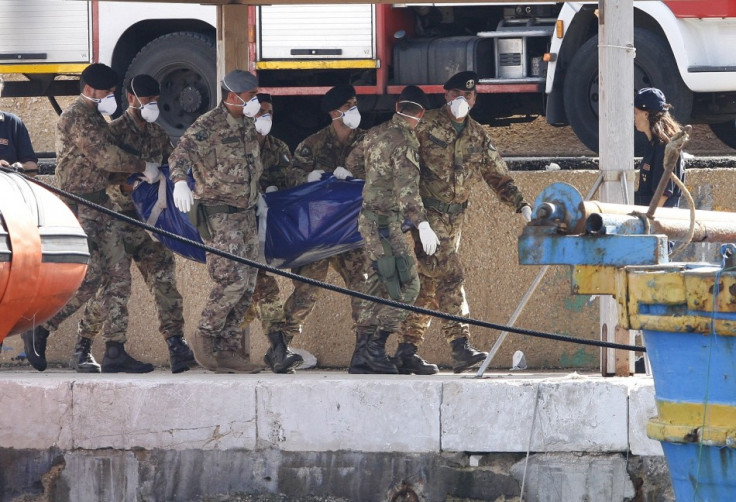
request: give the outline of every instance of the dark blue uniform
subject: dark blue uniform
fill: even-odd
[[[4,160],[11,164],[18,162],[22,163],[30,161],[37,162],[38,159],[33,149],[28,131],[20,118],[13,114],[5,112],[0,112],[0,160]]]
[[[635,195],[635,204],[648,206],[651,202],[653,196],[661,179],[664,174],[664,167],[663,163],[666,144],[656,139],[652,142],[648,143],[646,150],[641,160],[639,185]],[[668,198],[663,207],[678,207],[681,191],[679,187],[671,180],[667,184],[663,193]],[[679,156],[673,172],[683,183],[685,174],[682,158],[682,156]]]

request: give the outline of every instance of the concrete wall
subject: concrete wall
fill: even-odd
[[[523,226],[522,218],[500,203],[485,185],[479,185],[471,198],[461,250],[466,269],[466,289],[472,317],[500,324],[508,321],[537,272],[539,267],[518,266],[516,240]],[[552,267],[516,324],[524,328],[558,333],[584,339],[598,339],[598,304],[587,296],[570,295],[570,268]],[[336,293],[324,291],[302,334],[292,343],[313,352],[322,367],[346,367],[354,345],[348,299]],[[524,350],[530,368],[572,368],[595,369],[599,364],[599,349],[510,334],[491,366],[497,368],[510,368],[513,351]],[[127,348],[136,356],[163,366],[168,361],[166,347],[157,329],[158,324],[151,296],[134,268],[134,290],[130,302],[131,318]],[[736,206],[735,173],[733,169],[700,169],[689,171],[687,182],[699,209],[733,210]],[[186,335],[191,338],[210,289],[210,282],[204,265],[178,259],[178,281],[185,300]],[[514,172],[515,179],[530,202],[550,183],[562,181],[572,184],[585,195],[597,176],[598,171]],[[66,322],[50,340],[47,354],[50,362],[67,363],[75,342],[77,316]],[[439,335],[438,325],[434,321],[420,352],[428,360],[446,366],[450,364],[450,350]],[[251,352],[258,361],[266,351],[267,343],[258,323],[254,323],[251,335]],[[488,350],[498,336],[498,332],[470,327],[476,347]],[[690,259],[704,259],[711,255],[716,246],[691,246]],[[5,359],[23,349],[17,336],[6,340]],[[283,299],[292,291],[290,281],[279,278]],[[331,270],[328,282],[342,285],[342,280]],[[97,342],[94,348],[95,357],[101,358],[103,343]],[[392,350],[396,342],[390,339],[389,346]]]

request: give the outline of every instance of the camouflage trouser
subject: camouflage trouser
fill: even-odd
[[[434,255],[428,256],[424,253],[418,231],[413,228],[412,233],[414,240],[420,280],[420,293],[414,305],[421,307],[438,310],[454,315],[468,317],[469,311],[464,288],[464,272],[458,251],[460,242],[463,214],[453,215],[442,214],[429,210],[427,214],[430,225],[441,241]],[[425,331],[429,327],[431,317],[426,315],[410,313],[405,320],[399,333],[403,336],[405,342],[420,344],[423,340]],[[442,321],[441,331],[447,342],[463,337],[469,337],[469,324],[452,321]]]
[[[381,237],[377,223],[368,219],[362,215],[359,219],[359,230],[364,239],[364,250],[366,258],[366,281],[364,287],[364,292],[371,295],[389,299],[388,291],[376,268],[376,261],[385,255],[384,241]],[[365,300],[359,300],[360,308],[357,323],[358,327],[366,327],[377,326],[384,330],[392,332],[396,331],[408,314],[408,311]],[[414,253],[408,240],[407,234],[402,233],[399,221],[390,222],[387,229],[382,229],[383,235],[388,237],[387,241],[390,245],[393,256],[407,256],[414,260]],[[401,298],[396,300],[413,305],[419,292],[420,284],[416,265],[412,263],[410,271],[411,279],[401,283]]]
[[[317,280],[324,281],[327,275],[330,263],[344,280],[347,288],[357,291],[363,291],[365,278],[364,273],[365,266],[363,248],[359,248],[293,269],[294,273]],[[319,287],[311,285],[298,281],[292,281],[294,285],[294,290],[284,305],[285,322],[283,331],[290,336],[299,335],[302,326],[316,304]],[[360,309],[359,300],[351,296],[351,308],[353,323],[357,322],[358,314]]]
[[[243,329],[241,325],[250,305],[255,285],[258,269],[213,254],[207,253],[207,266],[210,277],[215,283],[202,314],[198,329],[205,340],[209,340],[213,351],[230,351],[241,352]],[[208,217],[212,238],[205,241],[207,245],[238,256],[254,260],[258,258],[258,241],[255,211],[248,211],[230,214],[215,214]]]
[[[87,235],[90,253],[90,260],[85,278],[76,295],[52,318],[43,325],[50,331],[56,330],[61,323],[77,311],[81,306],[85,305],[84,318],[94,315],[93,310],[98,310],[101,318],[105,319],[102,333],[104,340],[125,343],[128,320],[127,304],[130,294],[130,281],[125,281],[129,274],[129,263],[126,259],[122,239],[123,230],[121,222],[84,205],[79,205],[77,212],[77,216],[81,226]],[[114,286],[114,288],[107,286],[108,293],[96,304],[90,301],[103,283]]]
[[[264,334],[267,334],[282,329],[285,318],[283,304],[281,300],[279,287],[276,279],[262,270],[258,270],[255,289],[250,307],[243,321],[243,326],[250,324],[257,316],[260,317]]]
[[[153,239],[144,229],[131,225],[124,225],[123,240],[127,273],[125,279],[125,288],[130,290],[132,278],[130,272],[131,260],[135,262],[155,300],[159,321],[159,329],[164,338],[183,335],[183,317],[182,298],[176,286],[175,265],[173,253],[161,243]],[[100,306],[105,302],[104,295],[114,294],[120,283],[112,287],[108,278],[104,277],[95,297],[90,301],[79,324],[79,335],[88,338],[92,338],[103,329],[103,324],[108,321],[103,318]]]

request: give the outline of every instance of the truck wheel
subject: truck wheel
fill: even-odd
[[[202,114],[215,106],[217,97],[216,68],[216,52],[214,42],[209,36],[193,32],[174,32],[155,39],[142,48],[132,61],[126,73],[126,80],[138,74],[149,74],[159,81],[161,88],[159,103],[160,114],[157,123],[164,127],[173,140],[177,140],[190,125]]]
[[[709,124],[709,126],[718,139],[731,148],[736,149],[736,121],[730,120],[725,122],[714,124]]]
[[[598,83],[598,36],[594,36],[583,44],[578,50],[569,65],[564,84],[564,106],[568,121],[579,139],[591,150],[599,153],[598,128],[598,108],[599,104]],[[634,32],[635,45],[637,49],[634,64],[634,90],[644,87],[656,87],[663,91],[669,103],[674,106],[673,114],[681,123],[689,120],[692,107],[692,93],[685,85],[680,76],[673,56],[666,41],[657,35],[648,30],[637,28]],[[645,135],[636,132],[635,149],[636,155],[642,155],[646,140]]]

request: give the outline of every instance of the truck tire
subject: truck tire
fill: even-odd
[[[126,72],[126,80],[138,74],[149,74],[159,81],[161,88],[159,103],[160,114],[157,123],[164,127],[175,142],[201,114],[215,107],[217,98],[216,65],[216,51],[214,42],[211,37],[196,32],[174,32],[155,39],[144,46],[132,61]]]
[[[736,121],[730,120],[725,122],[714,124],[709,124],[709,126],[718,139],[731,148],[736,149]]]
[[[573,130],[584,145],[597,153],[599,152],[598,109],[599,104],[598,87],[598,35],[586,41],[578,50],[569,65],[564,84],[564,106],[568,121]],[[634,31],[635,45],[637,49],[634,64],[634,90],[646,87],[656,87],[663,91],[669,103],[674,106],[673,115],[681,122],[689,120],[692,108],[692,93],[685,85],[681,78],[675,61],[667,42],[653,32],[638,27]],[[635,155],[641,155],[647,138],[637,131],[635,141]]]

